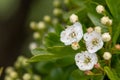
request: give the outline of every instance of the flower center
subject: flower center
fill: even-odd
[[[91,60],[91,58],[90,57],[86,57],[84,61],[85,64],[88,64]]]
[[[73,32],[69,35],[73,38],[76,36],[75,32]]]
[[[94,45],[97,45],[98,43],[98,39],[96,38],[95,37],[92,41],[93,46]]]

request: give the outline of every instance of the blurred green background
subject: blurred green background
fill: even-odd
[[[53,9],[52,2],[54,0],[0,0],[0,66],[6,67],[9,66],[13,65],[13,62],[18,58],[16,57],[23,54],[27,55],[31,55],[30,54],[28,47],[29,44],[32,40],[32,35],[31,37],[32,31],[29,27],[29,23],[32,21],[36,21],[37,22],[43,19],[43,16],[47,14],[51,15],[52,13],[52,7]]]

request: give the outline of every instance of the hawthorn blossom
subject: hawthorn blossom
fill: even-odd
[[[87,47],[88,52],[93,53],[97,51],[103,47],[103,43],[102,38],[100,34],[100,33],[94,31],[90,33],[86,33],[84,34],[84,38],[86,45],[86,49]]]
[[[82,51],[84,52],[78,53],[75,55],[75,60],[76,64],[80,70],[85,71],[90,70],[95,66],[93,65],[97,64],[98,60],[97,55],[94,53],[92,53],[92,54],[87,51]]]
[[[75,23],[71,26],[67,27],[64,31],[61,32],[60,37],[61,42],[62,42],[66,45],[70,45],[75,42],[78,42],[82,39],[83,35],[82,25],[78,22]]]

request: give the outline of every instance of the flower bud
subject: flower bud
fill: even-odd
[[[62,14],[62,10],[58,8],[56,8],[53,10],[53,14],[56,16],[60,16],[58,15]]]
[[[33,78],[33,80],[41,80],[41,77],[37,75],[34,75]]]
[[[33,42],[29,45],[29,49],[32,50],[36,48],[37,46],[38,45],[34,42]]]
[[[107,52],[104,52],[103,57],[105,60],[110,60],[112,56],[111,53]]]
[[[100,5],[99,4],[96,8],[97,13],[102,14],[104,11],[105,13],[105,9],[104,6]]]
[[[36,29],[36,24],[33,20],[33,22],[30,22],[30,28],[32,29]]]
[[[53,3],[54,8],[55,7],[59,7],[60,5],[60,1],[58,0],[54,0]]]
[[[98,63],[93,66],[97,69],[99,69],[101,67],[99,63]]]
[[[6,76],[5,76],[4,80],[14,80],[8,75]]]
[[[91,33],[93,30],[92,26],[91,28],[90,26],[87,30],[88,33]]]
[[[11,78],[15,79],[15,78],[19,77],[18,76],[17,72],[13,71],[11,72],[9,73],[11,74],[9,74]]]
[[[97,32],[100,33],[101,33],[101,27],[97,26],[93,29]]]
[[[44,22],[42,21],[40,21],[37,25],[38,29],[41,30],[46,28],[44,27],[46,27]]]
[[[73,23],[77,22],[78,20],[78,16],[74,14],[72,14],[69,19],[70,19],[70,22]]]
[[[13,67],[7,67],[5,71],[6,74],[10,74],[13,70],[14,71]]]
[[[23,80],[31,80],[31,75],[29,73],[25,73],[23,76]]]
[[[72,49],[76,50],[80,48],[79,44],[77,43],[79,42],[73,42],[71,46],[72,48]]]
[[[64,4],[66,4],[66,5],[70,3],[70,0],[64,0]]]
[[[50,22],[51,21],[51,17],[47,15],[45,16],[43,17],[45,18],[43,18],[45,22]]]
[[[116,44],[115,47],[116,49],[120,50],[120,44]]]
[[[84,74],[88,75],[92,75],[95,74],[91,71],[89,70],[84,72],[86,73]]]
[[[112,20],[108,18],[110,17],[107,16],[105,16],[101,18],[101,23],[105,25],[111,26],[112,24]]]
[[[58,22],[58,19],[56,18],[55,17],[52,21],[52,22],[55,26]]]
[[[38,32],[34,32],[33,34],[33,38],[36,39],[40,38],[40,34]]]
[[[111,40],[111,37],[109,33],[106,33],[102,34],[102,40],[105,42],[107,42]]]

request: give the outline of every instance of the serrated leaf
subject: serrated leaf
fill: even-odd
[[[119,80],[119,77],[118,79],[117,75],[114,74],[112,70],[108,67],[106,67],[108,66],[104,67],[104,70],[105,72],[108,76],[110,80]]]

